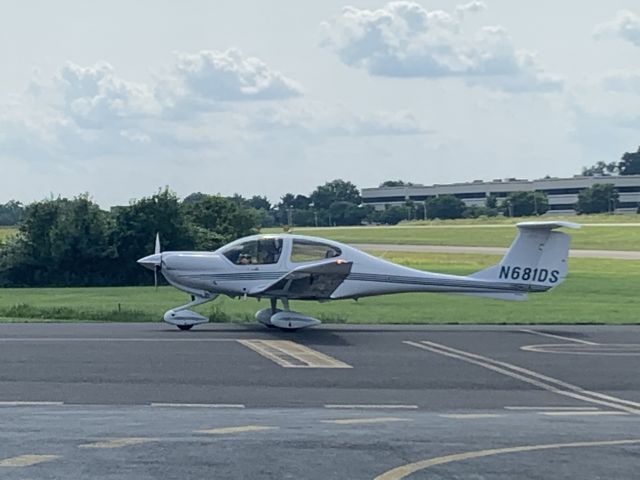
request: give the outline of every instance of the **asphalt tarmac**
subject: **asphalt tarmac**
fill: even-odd
[[[400,478],[495,479],[532,478],[637,479],[640,468],[640,327],[457,326],[325,326],[298,332],[280,332],[252,326],[203,325],[185,333],[165,324],[1,324],[0,329],[0,479],[48,478],[99,478],[122,479],[173,478],[342,478],[391,480]]]

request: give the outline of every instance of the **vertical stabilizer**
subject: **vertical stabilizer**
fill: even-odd
[[[524,222],[517,224],[519,233],[500,263],[470,276],[482,280],[529,286],[529,291],[545,291],[558,285],[564,281],[568,271],[568,260],[570,241],[570,236],[564,233],[553,230],[564,227],[571,228],[580,228],[580,225],[569,222],[553,221],[549,222]]]

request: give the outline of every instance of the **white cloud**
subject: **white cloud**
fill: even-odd
[[[0,154],[39,164],[49,161],[51,168],[88,165],[92,160],[114,156],[144,163],[174,156],[183,161],[192,158],[212,157],[214,151],[233,151],[233,144],[259,139],[262,143],[272,134],[282,138],[293,133],[313,143],[320,143],[329,137],[395,135],[399,136],[426,133],[409,112],[356,113],[346,108],[300,98],[302,88],[294,81],[270,68],[259,59],[243,56],[236,48],[224,52],[202,51],[192,55],[182,53],[173,67],[150,83],[135,83],[118,76],[113,66],[104,61],[85,67],[67,61],[51,79],[43,79],[39,73],[37,82],[32,82],[24,94],[15,96],[12,102],[0,108]]]
[[[468,13],[477,13],[483,11],[487,9],[487,5],[483,2],[478,0],[473,0],[468,3],[456,6],[456,11],[459,16],[463,16]]]
[[[640,47],[640,16],[628,10],[623,10],[618,12],[615,18],[611,20],[598,25],[594,32],[595,39],[600,39],[608,37],[618,37]]]
[[[485,8],[482,2],[473,2],[457,7],[455,15],[439,10],[430,11],[414,2],[392,2],[377,10],[369,10],[346,6],[339,16],[321,25],[323,36],[322,45],[335,51],[345,65],[363,69],[374,75],[393,77],[422,77],[426,78],[459,77],[472,80],[475,84],[482,83],[494,88],[515,92],[560,90],[563,82],[558,78],[545,73],[533,55],[515,48],[511,39],[504,28],[497,26],[485,26],[473,35],[466,34],[462,21],[465,13],[479,11]],[[480,82],[479,77],[488,77]]]
[[[80,126],[86,128],[100,128],[128,119],[145,117],[159,114],[160,108],[154,97],[153,88],[147,85],[130,82],[117,77],[112,66],[106,62],[99,62],[93,66],[85,67],[69,62],[59,72],[58,78],[62,88],[65,113],[70,117]]]
[[[640,94],[640,70],[636,69],[631,70],[625,70],[608,73],[602,76],[601,83],[604,88],[609,91],[615,92]]]
[[[298,83],[279,72],[270,68],[261,59],[246,56],[238,49],[232,48],[222,52],[218,51],[204,50],[194,54],[180,53],[171,74],[160,81],[157,91],[158,96],[166,107],[179,109],[188,108],[205,109],[216,108],[216,102],[227,102],[269,100],[282,100],[302,95],[302,88]]]
[[[321,139],[328,136],[377,136],[418,135],[433,133],[421,125],[414,115],[406,111],[398,111],[394,112],[382,111],[363,113],[355,113],[341,106],[330,106],[319,102],[309,101],[299,101],[293,104],[285,105],[279,105],[254,111],[242,117],[240,121],[240,126],[250,131],[290,134],[294,133],[308,137],[313,137]]]

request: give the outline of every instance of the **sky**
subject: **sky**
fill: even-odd
[[[87,192],[104,208],[151,195],[166,185],[183,197],[191,193],[265,195],[274,203],[287,192],[308,194],[318,185],[339,177],[364,188],[392,178],[426,184],[518,177],[571,176],[598,161],[617,161],[625,151],[635,151],[640,143],[640,3],[636,0],[582,0],[361,1],[240,0],[226,1],[20,1],[1,0],[0,25],[0,204],[14,198],[25,203],[58,195],[70,197]]]

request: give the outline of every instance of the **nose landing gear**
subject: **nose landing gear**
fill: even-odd
[[[207,297],[203,297],[192,295],[192,301],[185,305],[168,310],[164,315],[163,319],[166,322],[177,326],[180,330],[185,331],[190,330],[195,325],[209,322],[208,318],[188,309],[188,308],[206,303],[214,300],[219,295],[211,295]]]

